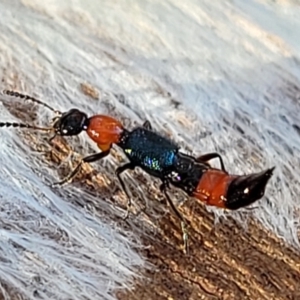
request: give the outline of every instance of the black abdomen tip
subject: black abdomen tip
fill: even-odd
[[[233,180],[229,186],[227,192],[226,198],[227,198],[226,204],[226,208],[233,210],[248,206],[263,197],[267,183],[273,174],[275,167],[274,167],[261,172],[249,175],[240,176]]]

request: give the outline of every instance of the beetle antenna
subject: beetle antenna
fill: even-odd
[[[6,95],[18,98],[24,99],[25,101],[28,100],[32,101],[41,105],[49,109],[55,113],[55,114],[62,115],[62,113],[60,111],[53,108],[49,105],[48,104],[43,102],[40,100],[25,94],[22,94],[18,92],[9,90],[3,90],[2,93]]]
[[[24,123],[6,122],[0,122],[0,127],[6,127],[23,128],[38,130],[45,131],[49,132],[54,130],[53,129],[52,127],[46,128],[48,127],[39,127],[37,126]]]

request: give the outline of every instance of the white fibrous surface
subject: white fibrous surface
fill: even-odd
[[[191,0],[179,1],[133,0],[127,1],[59,0],[5,0],[0,2],[0,61],[1,89],[12,88],[39,98],[62,111],[76,106],[91,115],[97,113],[120,115],[129,129],[149,119],[156,131],[171,135],[184,152],[196,155],[217,151],[223,156],[226,168],[231,174],[250,174],[276,165],[274,175],[268,184],[265,197],[254,205],[254,210],[245,209],[232,213],[212,208],[216,218],[231,216],[246,226],[249,215],[289,244],[299,247],[299,183],[300,123],[299,118],[300,80],[300,4],[296,1],[239,0],[231,1]],[[2,282],[14,288],[26,298],[30,299],[38,293],[39,299],[115,299],[115,289],[131,287],[132,277],[139,268],[150,267],[136,249],[143,246],[138,237],[133,237],[130,228],[124,230],[109,214],[114,214],[114,208],[99,192],[97,196],[82,192],[79,187],[69,185],[56,194],[48,185],[57,179],[57,170],[44,162],[24,141],[18,129],[0,129],[0,196],[1,200],[0,219],[0,277]],[[98,101],[87,98],[80,89],[81,83],[88,83],[100,92]],[[102,205],[102,214],[73,204],[78,200]],[[1,102],[1,122],[18,121]],[[76,142],[97,149],[85,134]],[[39,107],[38,124],[43,124],[44,108]],[[92,166],[101,172],[101,166],[96,163]],[[7,102],[16,99],[0,96]]]

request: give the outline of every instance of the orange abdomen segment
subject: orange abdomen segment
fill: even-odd
[[[212,169],[208,169],[202,176],[196,189],[193,194],[194,197],[204,202],[208,205],[215,206],[222,208],[226,208],[226,196],[229,185],[236,176],[229,175],[221,170]]]
[[[123,132],[123,127],[121,123],[117,120],[111,117],[103,115],[94,115],[89,120],[89,124],[87,129],[87,133],[92,140],[98,144],[100,148],[105,147],[103,148],[110,146],[114,143],[118,143]]]

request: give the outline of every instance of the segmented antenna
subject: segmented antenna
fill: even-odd
[[[24,123],[6,122],[0,122],[0,127],[7,127],[22,128],[33,129],[37,130],[46,131],[48,132],[53,131],[53,128],[49,127],[51,128],[43,127],[39,127],[37,126]]]
[[[22,94],[18,92],[9,90],[2,90],[2,93],[6,95],[15,97],[23,99],[26,101],[27,100],[29,100],[39,104],[49,109],[55,113],[55,114],[62,115],[62,113],[60,111],[53,108],[46,103],[43,102],[35,98],[28,95]]]

